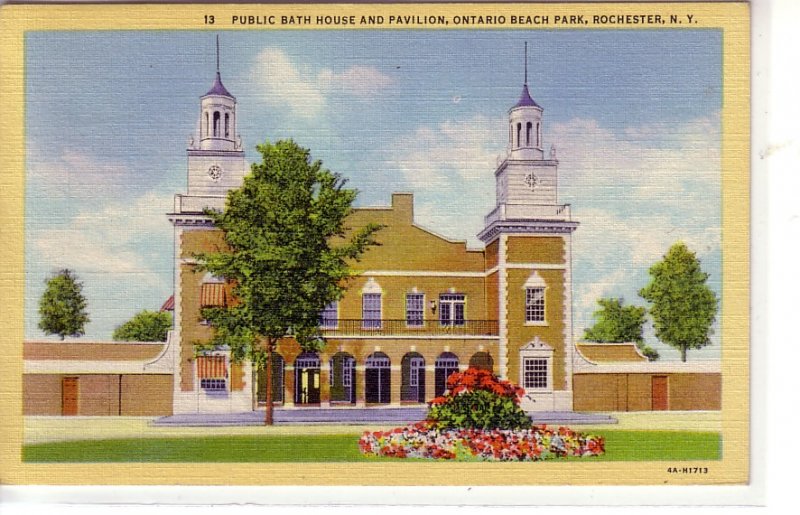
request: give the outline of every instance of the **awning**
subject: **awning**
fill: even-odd
[[[197,373],[199,379],[223,379],[227,378],[227,369],[225,356],[199,356],[197,359]]]
[[[201,304],[201,307],[223,307],[227,306],[226,299],[225,285],[218,283],[202,283],[200,300]]]

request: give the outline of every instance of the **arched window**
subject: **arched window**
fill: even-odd
[[[209,134],[209,116],[208,112],[205,112],[205,122],[204,126],[203,137],[207,137]]]
[[[531,122],[527,122],[526,129],[526,146],[530,146],[531,144],[531,140],[532,124]]]
[[[230,114],[226,113],[224,119],[224,134],[226,138],[228,138],[230,133],[229,128],[229,115]]]
[[[219,137],[220,131],[220,113],[217,111],[215,111],[213,117],[213,136],[215,137]]]
[[[522,126],[521,123],[518,123],[517,125],[516,144],[517,142],[516,146],[519,147],[521,146],[521,130]]]
[[[537,147],[541,147],[541,125],[538,121],[536,125],[537,141]]]

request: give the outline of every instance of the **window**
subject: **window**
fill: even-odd
[[[338,302],[334,301],[326,306],[323,310],[320,315],[320,327],[324,329],[336,329],[338,326]]]
[[[527,122],[526,127],[526,146],[530,146],[531,144],[532,123],[531,122]]]
[[[526,292],[525,317],[525,322],[545,322],[545,306],[544,287],[527,287]]]
[[[225,113],[224,122],[224,134],[226,138],[228,138],[230,133],[229,128],[229,113]]]
[[[411,293],[406,295],[406,322],[408,326],[413,326],[417,327],[423,325],[424,313],[424,295],[419,293]]]
[[[543,358],[524,358],[524,366],[523,387],[526,389],[546,389],[548,386],[548,360]]]
[[[363,328],[370,329],[381,329],[381,293],[364,293],[362,296],[362,318]]]
[[[521,131],[522,127],[521,123],[517,123],[516,138],[516,146],[519,147],[521,146]]]
[[[439,298],[440,322],[443,325],[450,325],[463,326],[465,323],[465,294],[441,294]]]
[[[197,375],[200,380],[200,387],[205,390],[210,391],[225,391],[227,384],[227,365],[225,356],[215,355],[208,355],[204,356],[198,356],[196,361],[197,371]]]
[[[216,110],[213,115],[213,136],[217,138],[220,134],[220,113]]]

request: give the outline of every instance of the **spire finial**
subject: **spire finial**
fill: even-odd
[[[216,70],[218,74],[219,72],[219,45],[219,36],[217,33],[216,38]]]
[[[528,81],[528,60],[527,45],[527,41],[525,41],[525,62],[524,66],[525,74],[524,83],[527,87]]]

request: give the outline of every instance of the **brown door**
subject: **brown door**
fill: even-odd
[[[663,410],[668,410],[668,376],[652,376],[652,411]]]
[[[67,416],[73,416],[78,414],[78,378],[74,377],[66,377],[62,379],[62,415]]]

